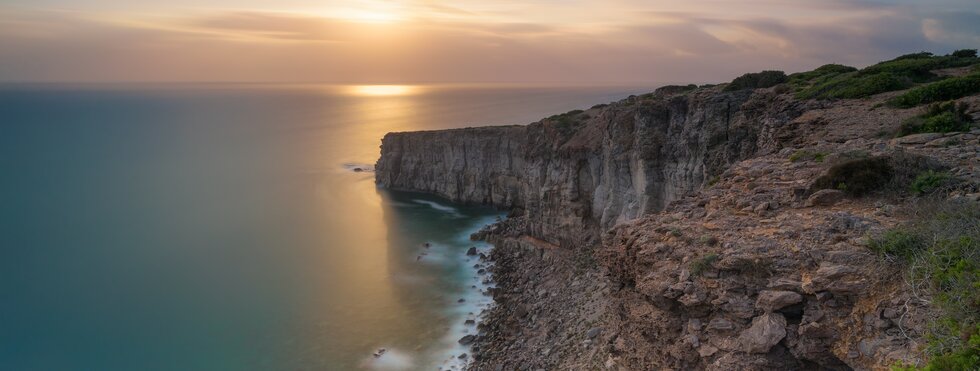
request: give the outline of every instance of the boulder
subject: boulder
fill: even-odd
[[[707,328],[708,330],[721,331],[726,331],[734,329],[734,324],[728,320],[723,318],[718,317],[713,319],[708,323]]]
[[[780,342],[786,335],[786,319],[782,314],[776,313],[767,313],[753,319],[751,326],[740,334],[738,339],[740,350],[750,353],[767,353],[771,347]]]
[[[474,335],[466,335],[464,336],[458,340],[458,343],[462,345],[467,345],[471,344],[476,340],[476,336]]]
[[[602,328],[595,327],[590,329],[586,332],[586,336],[588,339],[592,339],[598,336],[602,332]]]
[[[802,302],[803,298],[800,294],[792,291],[764,290],[759,293],[756,303],[756,307],[768,312],[776,311],[785,307]]]
[[[843,199],[845,195],[842,191],[833,189],[824,189],[816,192],[807,199],[805,204],[807,207],[818,206],[830,206],[835,204]]]
[[[477,255],[477,250],[475,246],[473,247],[471,247],[467,250],[466,255],[470,256],[474,256]]]

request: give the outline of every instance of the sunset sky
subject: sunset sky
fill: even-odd
[[[721,82],[744,72],[765,69],[799,71],[832,62],[861,66],[901,54],[925,50],[937,53],[980,46],[980,4],[975,0],[799,0],[763,0],[741,1],[711,0],[666,1],[646,0],[433,1],[239,0],[171,0],[166,2],[145,0],[5,0],[0,6],[0,81],[89,82],[154,81],[326,82],[347,83],[561,82],[568,83]]]

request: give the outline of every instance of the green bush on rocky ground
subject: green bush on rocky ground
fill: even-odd
[[[905,108],[909,108],[923,104],[948,100],[956,99],[978,93],[980,93],[980,71],[964,76],[949,78],[911,89],[903,94],[889,100],[888,104],[896,107]]]
[[[782,71],[767,70],[756,73],[747,73],[735,79],[724,88],[724,91],[734,91],[747,89],[768,88],[788,81],[787,75]]]
[[[935,311],[923,335],[928,362],[924,365],[895,365],[894,370],[980,370],[980,208],[974,203],[953,203],[931,200],[913,208],[919,215],[914,215],[911,223],[897,227],[869,240],[869,247],[885,259],[904,267],[910,283]]]
[[[969,131],[973,124],[971,115],[967,114],[968,106],[964,103],[956,104],[954,101],[932,104],[924,114],[911,118],[902,123],[896,135],[900,137],[907,135],[919,133],[942,133],[962,131]]]
[[[577,109],[561,114],[552,115],[546,119],[554,123],[556,128],[561,132],[565,134],[568,134],[574,131],[574,129],[586,119],[589,118],[585,115],[583,110]]]
[[[969,66],[980,63],[975,50],[960,50],[945,56],[937,56],[925,52],[905,55],[858,70],[852,67],[837,65],[826,65],[812,71],[793,74],[789,76],[789,82],[795,89],[797,97],[801,99],[822,99],[835,98],[846,99],[861,98],[884,92],[906,89],[916,84],[934,81],[940,78],[931,71],[938,69]],[[968,88],[960,82],[937,86],[937,90],[951,89],[961,91]],[[930,92],[936,96],[941,96],[946,93]]]

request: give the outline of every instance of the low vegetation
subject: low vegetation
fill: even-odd
[[[949,78],[911,89],[903,94],[889,100],[888,104],[896,107],[909,108],[924,104],[956,99],[974,94],[980,93],[980,71],[964,76]]]
[[[688,85],[667,85],[659,88],[654,91],[651,95],[667,95],[680,94],[692,91],[698,88],[698,86],[694,84],[690,84]]]
[[[896,152],[888,155],[864,157],[859,154],[842,154],[835,164],[828,169],[825,174],[816,179],[811,187],[811,192],[823,189],[835,189],[843,191],[849,195],[859,197],[875,193],[890,194],[904,194],[910,192],[913,183],[923,174],[931,171],[935,172],[941,170],[940,165],[930,158],[901,152]]]
[[[921,173],[913,180],[910,189],[914,194],[921,195],[931,193],[940,188],[952,179],[948,173],[941,171],[928,170]]]
[[[718,260],[719,260],[719,255],[713,253],[704,256],[693,261],[690,266],[690,271],[693,276],[699,276],[708,270],[712,268],[712,264]]]
[[[788,81],[787,75],[782,71],[776,71],[771,70],[755,73],[747,73],[735,79],[724,88],[724,91],[733,91],[749,89],[768,88]]]
[[[914,208],[919,215],[914,215],[912,223],[894,228],[869,241],[869,247],[885,259],[904,267],[913,291],[932,307],[934,312],[924,335],[926,343],[925,350],[929,357],[928,363],[920,367],[901,365],[894,366],[895,370],[980,370],[980,281],[980,209],[974,204],[957,204],[932,201]]]
[[[553,115],[547,118],[547,120],[555,124],[555,126],[561,133],[568,134],[574,131],[574,129],[586,119],[589,118],[585,115],[583,110],[573,110],[562,114]]]
[[[927,52],[910,54],[876,64],[859,70],[852,67],[834,64],[822,66],[816,70],[789,75],[789,84],[795,88],[797,98],[802,99],[825,99],[834,98],[845,99],[862,98],[885,92],[900,90],[912,87],[916,84],[937,81],[941,78],[932,72],[938,69],[969,66],[980,63],[975,50],[961,50],[945,56],[936,56]],[[924,97],[954,95],[953,91],[960,92],[969,90],[962,81],[938,86],[920,93]],[[952,91],[946,92],[946,88]]]
[[[944,102],[931,105],[924,114],[909,119],[902,123],[896,135],[900,137],[912,134],[921,133],[942,133],[962,131],[969,131],[973,124],[972,117],[967,113],[968,107],[965,103]]]
[[[792,162],[809,161],[823,162],[826,158],[827,154],[823,152],[816,152],[804,150],[799,150],[791,154],[788,159]]]

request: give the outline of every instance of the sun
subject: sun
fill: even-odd
[[[415,89],[411,86],[405,85],[359,85],[351,87],[351,91],[354,95],[365,96],[389,96],[408,95],[413,93]]]

